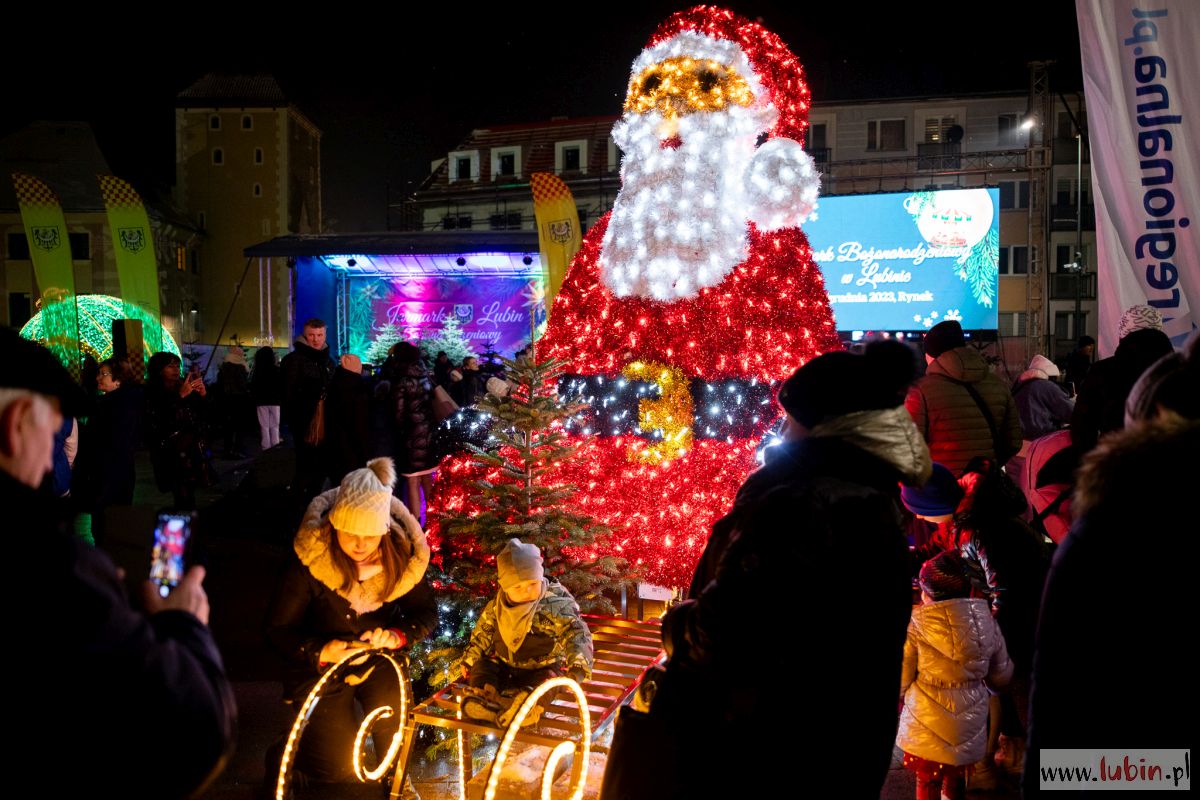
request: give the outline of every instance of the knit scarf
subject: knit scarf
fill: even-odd
[[[500,637],[508,648],[511,657],[515,657],[531,627],[537,607],[547,594],[547,582],[543,579],[540,593],[537,599],[523,604],[509,604],[505,591],[501,590],[497,599],[498,611],[497,618]]]

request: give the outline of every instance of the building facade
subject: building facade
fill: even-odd
[[[285,259],[248,259],[242,252],[249,246],[284,234],[321,233],[320,130],[286,98],[274,79],[268,76],[225,76],[209,74],[180,93],[176,100],[176,202],[204,234],[199,256],[203,277],[200,294],[200,340],[207,345],[228,345],[234,336],[243,344],[285,347],[290,343],[293,287],[291,271]]]
[[[20,329],[36,312],[40,292],[11,175],[20,171],[38,178],[57,194],[62,208],[72,255],[76,293],[121,296],[113,239],[97,176],[113,173],[88,124],[79,122],[37,122],[0,141],[0,261],[0,324]],[[169,203],[143,194],[158,266],[159,299],[163,325],[181,346],[196,339],[196,315],[191,312],[199,303],[201,231]]]
[[[1070,351],[1079,335],[1096,332],[1095,238],[1089,166],[1082,96],[1049,95],[1044,70],[1035,69],[1030,92],[956,97],[917,98],[813,104],[808,149],[822,173],[823,196],[936,189],[997,187],[1000,195],[1000,273],[998,303],[998,355],[1014,378],[1037,352],[1058,359]],[[432,166],[430,175],[413,195],[393,208],[403,230],[475,230],[536,229],[528,176],[537,170],[556,173],[574,194],[584,228],[610,209],[620,185],[620,152],[610,136],[615,116],[477,129]]]

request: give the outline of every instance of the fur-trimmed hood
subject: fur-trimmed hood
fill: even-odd
[[[407,562],[398,582],[390,588],[382,585],[384,579],[381,574],[355,585],[347,592],[341,588],[342,577],[333,562],[330,552],[334,534],[328,518],[338,494],[339,489],[332,489],[315,497],[310,503],[294,540],[294,549],[300,560],[316,580],[348,601],[357,613],[367,613],[380,607],[383,603],[395,600],[407,593],[423,578],[429,562],[430,549],[419,523],[399,499],[393,497],[391,501],[391,532],[399,538]]]
[[[1072,509],[1077,519],[1107,501],[1122,497],[1137,498],[1153,497],[1160,488],[1156,486],[1168,464],[1191,464],[1200,448],[1200,420],[1187,420],[1168,412],[1158,419],[1141,423],[1104,437],[1099,444],[1086,458],[1078,476]],[[1173,498],[1172,502],[1177,503],[1181,498]]]

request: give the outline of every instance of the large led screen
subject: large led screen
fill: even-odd
[[[842,331],[921,331],[945,319],[957,319],[966,330],[984,330],[997,328],[999,232],[998,189],[965,189],[850,196],[822,197],[816,219],[803,224],[816,260],[822,270],[838,329]]]

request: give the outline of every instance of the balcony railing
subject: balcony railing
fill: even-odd
[[[1071,231],[1076,229],[1076,205],[1066,205],[1054,204],[1051,208],[1051,229],[1056,232]],[[1080,223],[1083,230],[1095,230],[1095,206],[1090,204],[1085,204],[1082,208],[1082,216]]]
[[[806,147],[805,149],[817,165],[827,165],[831,160],[831,148],[812,148]]]
[[[917,148],[917,164],[918,170],[927,171],[952,170],[961,169],[962,161],[961,142],[935,142],[933,143],[918,143]]]
[[[1076,296],[1076,285],[1080,286],[1080,299],[1091,300],[1096,298],[1096,274],[1092,272],[1081,274],[1066,272],[1054,272],[1049,275],[1050,281],[1049,294],[1051,300],[1074,300]]]

